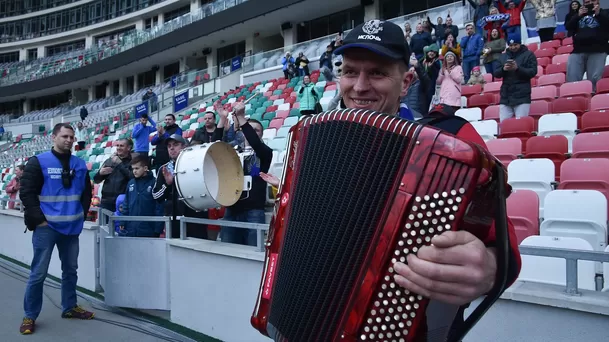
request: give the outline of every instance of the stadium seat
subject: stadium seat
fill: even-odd
[[[522,143],[520,139],[516,138],[508,138],[506,139],[494,139],[486,141],[487,148],[491,153],[507,167],[508,167],[511,162],[517,159],[522,152]]]
[[[572,113],[565,113],[561,114],[547,114],[540,117],[538,124],[538,136],[545,136],[562,135],[568,138],[569,145],[569,151],[571,151],[572,140],[576,133],[577,129],[577,116]]]
[[[601,158],[571,158],[562,163],[561,168],[561,180],[558,187],[560,189],[583,190],[595,190],[605,195],[609,201],[609,159]]]
[[[268,128],[270,129],[266,129],[263,131],[263,135],[262,139],[272,139],[276,136],[277,130],[278,129],[272,128]]]
[[[560,55],[568,55],[572,53],[573,51],[573,46],[571,45],[565,45],[567,46],[562,46],[557,49],[557,54]],[[565,61],[564,63],[566,63]]]
[[[538,65],[537,69],[537,73],[535,77],[535,80],[545,74],[545,69],[541,66]],[[531,85],[534,86],[536,86],[536,84]]]
[[[609,132],[595,132],[593,133],[581,133],[575,136],[572,142],[572,158],[609,158]]]
[[[285,138],[288,136],[290,128],[289,126],[282,126],[277,132],[275,137],[278,138]]]
[[[567,64],[565,63],[560,63],[558,64],[550,64],[546,67],[545,72],[545,74],[554,74],[561,73],[566,74],[567,70]]]
[[[556,50],[553,48],[548,48],[544,49],[541,49],[534,51],[535,56],[538,58],[547,57],[551,58],[556,54]]]
[[[556,49],[560,47],[561,46],[561,42],[562,41],[554,39],[556,40],[546,41],[541,43],[540,45],[540,49]]]
[[[477,95],[473,95],[468,98],[468,107],[473,108],[473,107],[477,107],[483,110],[489,106],[492,105],[496,104],[495,95],[496,94],[479,94]]]
[[[566,83],[560,86],[559,93],[559,97],[581,97],[590,98],[593,91],[593,87],[591,81],[587,80],[582,80],[584,81],[572,82]]]
[[[539,49],[539,44],[535,43],[531,43],[526,45],[529,50],[534,53],[536,51]]]
[[[271,140],[270,141],[268,145],[271,149],[278,151],[282,151],[285,150],[286,146],[286,138],[275,138]]]
[[[484,114],[483,119],[486,120],[494,120],[498,122],[499,122],[500,118],[499,111],[499,105],[492,105],[484,109]]]
[[[593,97],[592,96],[590,108],[591,111],[605,109],[609,109],[609,94],[600,94]]]
[[[555,74],[549,74],[541,76],[538,80],[538,87],[549,86],[554,86],[559,87],[566,82],[566,78],[565,74],[561,73],[557,73]]]
[[[464,96],[468,97],[472,95],[474,95],[482,93],[482,86],[478,84],[471,86],[462,86],[461,91],[462,96]]]
[[[495,139],[498,132],[498,123],[494,120],[484,120],[478,121],[471,122],[472,125],[480,135],[485,141]]]
[[[501,85],[502,87],[502,82],[490,82],[484,85],[484,93],[489,93],[496,94],[500,93]]]
[[[593,190],[556,190],[546,195],[545,204],[544,219],[540,226],[540,236],[546,236],[580,238],[587,241],[595,251],[603,252],[607,245],[607,199],[600,192]],[[597,272],[602,272],[601,263],[596,263]]]
[[[573,37],[567,37],[562,40],[562,46],[574,45],[573,44]]]
[[[581,127],[581,118],[586,111],[588,110],[589,106],[589,99],[582,97],[561,97],[552,101],[552,112],[557,114],[562,113],[571,113],[575,114],[578,118],[578,127]]]
[[[556,86],[548,85],[550,86],[544,86],[532,88],[531,97],[531,101],[540,100],[553,101],[557,96],[558,92]]]
[[[517,280],[522,281],[540,283],[563,286],[566,286],[566,273],[565,260],[561,258],[542,257],[538,256],[522,255],[522,267]],[[578,238],[543,236],[530,236],[521,242],[520,246],[540,247],[564,249],[574,249],[586,251],[593,251],[592,247],[585,239]],[[596,275],[594,262],[580,260],[577,262],[578,268],[578,288],[592,291],[596,291],[595,273]]]
[[[538,159],[518,159],[511,162],[508,167],[508,183],[515,189],[522,189],[535,191],[539,197],[540,217],[544,217],[543,212],[544,204],[546,195],[552,191],[555,178],[555,170],[554,163],[549,159],[543,157]]]
[[[602,94],[609,93],[609,79],[605,78],[606,79],[601,79],[597,81],[596,88],[596,94]]]
[[[560,135],[553,135],[551,136],[535,136],[527,140],[525,158],[529,159],[536,158],[546,158],[551,160],[555,165],[555,177],[558,182],[560,175],[560,166],[567,157],[569,143],[567,137]]]
[[[543,115],[547,114],[552,112],[551,102],[544,100],[538,100],[536,101],[532,101],[530,106],[529,115],[530,116],[537,120]]]
[[[551,62],[551,59],[548,57],[543,57],[541,58],[537,58],[538,67],[546,68]]]
[[[501,122],[499,126],[499,138],[519,138],[522,142],[523,146],[525,146],[528,139],[533,136],[533,131],[535,131],[535,121],[532,117],[527,116],[519,118],[512,118],[506,119]]]
[[[527,236],[539,235],[539,197],[535,191],[521,189],[519,190],[513,190],[507,200],[507,210],[508,216],[514,227],[519,245]]]
[[[609,131],[609,111],[602,110],[598,111],[591,111],[584,114],[582,118],[581,132],[594,132]]]
[[[463,108],[456,111],[455,115],[463,118],[470,122],[483,120],[482,119],[482,110],[479,108],[474,108]]]

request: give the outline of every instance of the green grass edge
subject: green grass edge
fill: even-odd
[[[145,319],[147,319],[162,327],[170,330],[197,341],[204,342],[223,342],[220,340],[212,337],[172,322],[168,320],[131,308],[121,308],[121,309]],[[77,285],[77,290],[80,292],[103,301],[105,296],[81,287]],[[0,258],[24,268],[30,270],[30,266],[0,253]],[[57,282],[61,283],[62,280],[48,273],[49,278]]]

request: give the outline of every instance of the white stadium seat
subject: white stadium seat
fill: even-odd
[[[498,125],[497,121],[493,120],[485,120],[481,121],[477,121],[471,122],[472,125],[485,141],[495,139],[498,132]]]
[[[541,116],[538,123],[538,135],[542,136],[563,135],[567,137],[569,144],[569,152],[572,152],[572,140],[576,134],[577,126],[577,116],[572,113],[565,113],[561,114],[546,114]]]
[[[482,111],[480,108],[474,107],[476,108],[462,108],[456,111],[455,115],[463,118],[471,122],[478,121],[482,120]]]
[[[555,165],[550,159],[544,158],[538,159],[517,159],[512,161],[508,166],[508,183],[515,189],[526,189],[535,191],[539,195],[540,211],[540,217],[545,217],[543,212],[546,195],[553,190],[552,185],[555,180]]]

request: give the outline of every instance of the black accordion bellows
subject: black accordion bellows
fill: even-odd
[[[311,124],[304,149],[299,153],[304,153],[291,199],[293,204],[284,241],[282,263],[277,273],[269,322],[282,336],[275,336],[275,340],[302,341],[328,341],[332,339],[331,333],[339,322],[348,300],[365,257],[364,251],[369,249],[375,228],[381,217],[400,163],[398,156],[403,156],[410,143],[407,137],[373,127],[344,121],[335,121],[321,125]],[[314,278],[327,280],[310,284]],[[304,189],[319,189],[319,191],[304,191]]]

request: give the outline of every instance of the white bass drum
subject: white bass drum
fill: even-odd
[[[220,141],[188,147],[183,150],[178,157],[175,164],[175,181],[180,199],[193,210],[200,211],[221,206],[230,206],[236,203],[241,196],[243,190],[244,178],[243,168],[237,153],[229,144]]]

